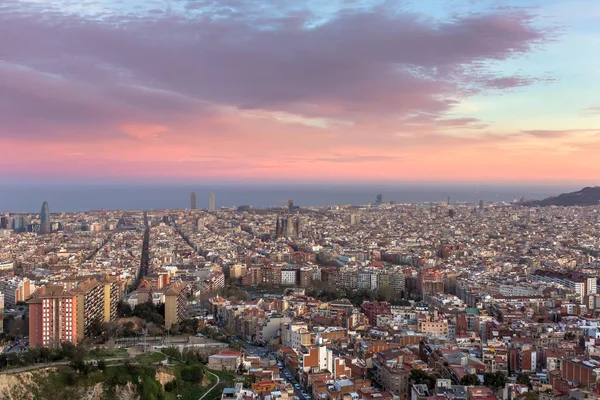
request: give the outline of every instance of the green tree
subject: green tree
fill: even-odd
[[[484,373],[484,385],[490,388],[494,392],[502,388],[504,388],[507,382],[507,377],[502,371],[498,371],[494,373]]]
[[[180,351],[176,348],[174,347],[170,347],[162,350],[162,354],[163,353],[169,357],[177,360],[181,360],[182,359],[182,355]]]
[[[142,399],[153,400],[164,400],[164,393],[162,387],[159,382],[152,377],[148,375],[142,375],[141,378],[141,382],[137,385],[138,391]]]
[[[192,382],[197,383],[201,381],[204,373],[203,368],[199,365],[191,365],[189,366],[184,366],[181,370],[181,379],[187,382]]]
[[[72,360],[77,361],[83,361],[86,357],[88,353],[87,349],[83,346],[82,345],[78,345],[77,347],[76,345],[73,351]]]
[[[82,360],[73,360],[70,365],[73,369],[85,375],[88,371],[87,364]]]
[[[476,374],[467,374],[462,377],[460,381],[460,384],[466,386],[477,386],[480,384],[480,380]]]
[[[22,361],[21,357],[17,353],[13,352],[12,353],[8,353],[7,359],[8,365],[13,367],[16,366],[21,365]]]
[[[537,400],[539,399],[539,395],[535,392],[533,391],[529,391],[525,393],[524,400]]]
[[[63,359],[64,358],[63,353],[64,352],[54,349],[51,350],[50,349],[48,355],[47,360],[50,362],[58,361]]]
[[[42,348],[39,348],[40,357],[40,361],[43,362],[48,362],[48,361],[50,354],[50,349],[45,347],[40,347]]]
[[[528,386],[531,390],[532,386],[531,381],[529,375],[521,373],[520,372],[517,376],[516,382],[519,384],[524,384]]]
[[[119,301],[117,305],[117,313],[119,317],[127,318],[132,316],[132,309],[130,305],[126,302],[124,301]]]
[[[429,389],[431,389],[435,386],[436,378],[435,376],[431,375],[424,371],[420,369],[412,369],[411,372],[411,379],[413,383],[418,384],[425,384],[427,385]]]
[[[28,351],[23,353],[22,356],[23,360],[26,365],[31,365],[39,361],[40,357],[40,352],[38,349],[32,348],[28,350]]]
[[[165,384],[165,391],[168,392],[174,392],[177,388],[177,380],[173,380],[168,382]]]
[[[64,357],[72,360],[75,353],[75,345],[69,342],[63,342],[61,346],[61,352]]]
[[[194,335],[198,333],[198,328],[199,320],[196,318],[191,318],[187,319],[184,319],[173,328],[170,331],[175,332],[181,334],[189,334]]]

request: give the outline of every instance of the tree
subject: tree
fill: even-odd
[[[55,349],[49,351],[47,359],[50,362],[58,361],[64,358],[63,354],[62,352]]]
[[[35,363],[39,361],[41,357],[40,356],[40,352],[39,350],[34,348],[30,348],[28,351],[23,353],[22,356],[23,360],[25,364],[30,365]]]
[[[524,400],[535,400],[539,399],[539,395],[535,392],[533,391],[529,391],[525,393]]]
[[[196,383],[201,381],[204,373],[203,368],[199,365],[189,365],[191,366],[186,366],[181,369],[181,379],[187,382],[194,382]]]
[[[507,382],[507,377],[502,371],[498,371],[494,373],[484,373],[484,385],[490,388],[494,393],[500,389],[504,388]]]
[[[521,373],[520,372],[517,376],[516,382],[519,384],[524,384],[528,386],[531,390],[532,386],[531,381],[529,375]]]
[[[460,384],[466,386],[477,386],[480,384],[480,380],[476,374],[467,374],[462,377],[460,381]]]
[[[430,375],[426,372],[420,369],[412,369],[411,372],[411,380],[416,384],[425,384],[427,385],[429,389],[431,389],[435,386],[436,378],[435,376],[431,375]]]
[[[41,347],[40,349],[39,347],[40,359],[42,361],[48,362],[48,359],[50,355],[50,349],[45,347]]]
[[[20,365],[22,361],[20,356],[17,353],[13,352],[12,353],[8,353],[7,357],[7,361],[9,366],[16,366]]]
[[[119,301],[117,305],[117,313],[119,317],[131,317],[132,315],[132,309],[130,305],[126,302],[122,301]]]
[[[390,301],[394,298],[395,293],[394,292],[394,288],[389,285],[385,285],[379,290],[378,295],[378,300],[383,301],[389,302]]]
[[[162,353],[169,357],[177,360],[181,360],[182,359],[182,355],[178,348],[173,347],[169,347],[162,350]]]
[[[87,350],[84,346],[80,345],[76,346],[75,346],[72,357],[71,358],[75,361],[83,361],[87,355]]]
[[[82,360],[73,360],[70,365],[72,368],[81,373],[85,375],[86,374],[87,374],[89,370],[87,364]]]
[[[198,328],[199,320],[196,318],[189,318],[181,321],[170,331],[181,334],[190,334],[194,335],[198,333]]]
[[[173,380],[166,383],[164,388],[166,392],[174,392],[177,388],[177,380]]]
[[[61,350],[62,354],[65,358],[73,359],[73,357],[75,353],[75,345],[69,342],[63,342],[61,346]]]

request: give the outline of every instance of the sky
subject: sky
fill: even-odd
[[[99,182],[393,182],[517,182],[532,183],[577,182],[596,185],[600,177],[600,17],[600,2],[593,0],[159,0],[1,0],[0,9],[0,181],[25,182],[48,180]]]

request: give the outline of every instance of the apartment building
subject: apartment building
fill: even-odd
[[[318,345],[314,346],[302,347],[302,348],[299,354],[298,363],[300,369],[305,372],[311,372],[330,371],[332,378],[343,377],[349,377],[351,374],[351,369],[347,367],[343,359],[335,356],[332,350],[319,343]],[[316,342],[322,342],[319,337]]]
[[[274,314],[265,317],[267,318],[261,319],[258,322],[256,326],[255,341],[258,343],[268,343],[274,338],[279,336],[281,331],[281,326],[291,322],[291,318],[283,315]]]
[[[169,329],[172,325],[180,322],[187,317],[187,302],[186,283],[182,281],[177,281],[166,288],[164,293],[165,299],[165,327]]]
[[[296,269],[282,269],[281,272],[281,285],[296,285],[298,281],[298,270]]]
[[[62,342],[69,342],[76,343],[78,338],[78,294],[68,291],[62,285],[49,285],[41,288],[35,292],[28,302],[29,306],[29,325],[30,347],[34,348],[39,347],[58,348]]]
[[[35,286],[28,278],[14,277],[0,279],[0,292],[4,293],[5,308],[14,308],[17,302],[25,302],[35,290]]]
[[[70,291],[77,296],[77,341],[83,340],[85,336],[90,336],[97,327],[104,322],[104,286],[94,279],[88,279],[81,282]]]
[[[298,274],[299,285],[302,287],[306,287],[310,285],[312,283],[313,279],[313,269],[308,267],[303,267],[299,269]]]
[[[304,346],[310,346],[312,342],[312,335],[308,328],[308,324],[304,322],[290,322],[292,323],[283,324],[281,334],[282,345],[285,347],[290,347],[296,350],[300,350]]]
[[[377,326],[377,316],[382,315],[391,315],[391,306],[389,303],[376,301],[372,302],[364,301],[361,306],[361,312],[365,314],[368,319],[371,326]]]
[[[431,321],[421,319],[418,323],[418,328],[420,333],[424,333],[432,337],[441,337],[439,336],[447,337],[449,332],[448,325],[448,321]]]
[[[107,277],[102,278],[101,283],[103,286],[104,294],[103,303],[103,322],[107,322],[116,320],[118,316],[117,313],[117,306],[121,296],[121,293],[118,281],[115,277]]]
[[[403,365],[407,361],[405,351],[398,349],[389,349],[377,353],[373,359],[373,366],[372,370],[373,378],[382,388],[393,393],[402,399],[406,399],[408,394],[410,371]]]

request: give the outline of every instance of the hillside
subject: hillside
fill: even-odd
[[[550,197],[542,200],[527,202],[526,205],[537,206],[583,206],[600,205],[600,187],[596,186],[597,187],[588,187],[576,192],[564,193],[554,197]]]
[[[161,353],[143,353],[125,360],[102,361],[95,364],[89,361],[83,362],[73,361],[67,365],[63,362],[58,362],[49,367],[23,371],[23,369],[35,368],[35,365],[14,368],[13,371],[4,369],[0,371],[0,400],[34,399],[47,400],[57,400],[57,393],[61,393],[61,398],[77,400],[108,400],[112,399],[135,400],[196,400],[206,394],[205,400],[214,400],[221,397],[222,389],[233,383],[233,375],[225,373],[207,371],[199,353],[191,350],[181,354],[178,349],[168,348]],[[170,361],[168,365],[162,364],[166,356]]]

